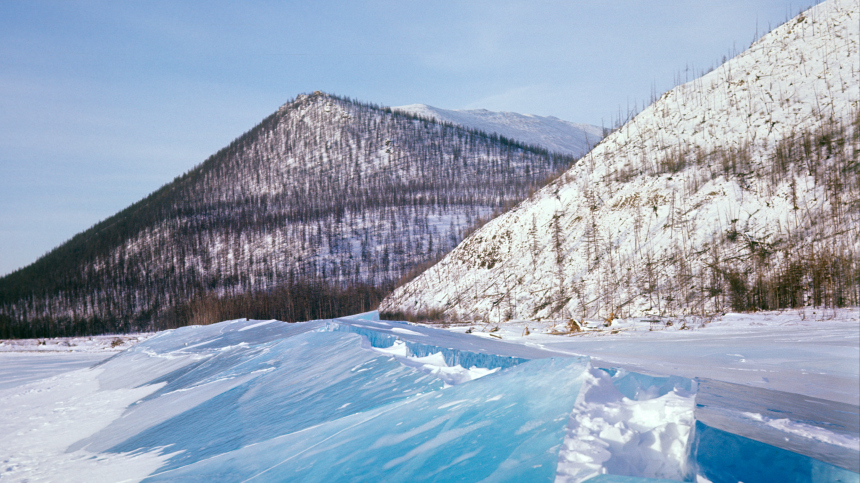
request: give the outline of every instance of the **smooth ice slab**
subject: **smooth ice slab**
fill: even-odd
[[[441,389],[444,384],[436,378],[402,365],[392,358],[361,348],[361,338],[353,334],[304,330],[299,324],[262,326],[240,331],[247,323],[226,327],[218,338],[191,336],[188,345],[179,337],[157,339],[140,347],[140,353],[117,357],[101,366],[111,374],[133,373],[146,375],[149,364],[157,375],[144,384],[166,383],[162,388],[129,408],[124,416],[102,431],[70,448],[112,453],[147,452],[162,448],[171,453],[177,452],[161,470],[169,470],[283,435],[297,432],[421,393]],[[160,374],[165,359],[171,361],[168,372]],[[280,332],[281,338],[273,338],[271,332]]]
[[[190,327],[162,334],[100,364],[99,382],[103,390],[154,386],[158,389],[131,406],[106,428],[71,445],[67,450],[107,454],[163,454],[165,462],[151,476],[154,480],[237,479],[257,478],[273,480],[296,477],[304,480],[449,478],[456,474],[469,480],[491,476],[499,480],[517,477],[552,479],[571,406],[577,396],[587,359],[578,357],[533,360],[491,353],[482,347],[479,352],[462,351],[434,338],[432,330],[413,331],[406,324],[392,324],[387,331],[323,321],[299,324],[239,320],[203,327]],[[451,370],[463,367],[486,377],[476,380],[448,377]]]
[[[810,457],[714,428],[697,421],[691,452],[696,462],[698,474],[713,483],[759,482],[788,483],[825,482],[855,483],[860,482],[860,474],[821,461]]]
[[[147,481],[200,481],[226,478],[259,481],[551,481],[555,478],[558,450],[564,438],[568,416],[578,394],[587,361],[580,358],[531,360],[468,383],[390,403],[372,410],[329,421],[316,426],[154,476]]]
[[[699,388],[696,398],[696,420],[710,427],[730,433],[858,473],[860,469],[860,410],[857,406],[800,395],[704,379],[699,381]]]

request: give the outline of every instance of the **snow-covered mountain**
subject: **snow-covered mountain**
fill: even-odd
[[[604,137],[603,128],[596,126],[569,122],[550,116],[527,115],[511,112],[494,112],[483,109],[473,110],[446,110],[422,104],[413,104],[391,108],[395,110],[467,127],[489,133],[493,133],[531,145],[541,146],[551,151],[565,153],[578,157],[586,153]]]
[[[319,93],[299,96],[200,165],[130,207],[73,238],[32,265],[0,279],[0,337],[29,337],[141,330],[217,321],[240,316],[302,320],[360,312],[377,303],[393,282],[415,266],[434,260],[454,247],[476,221],[515,203],[573,164],[574,158],[471,130]]]
[[[706,312],[829,304],[860,304],[860,48],[860,4],[854,0],[829,0],[802,13],[756,41],[747,51],[700,78],[674,88],[604,140],[560,178],[469,237],[439,263],[383,300],[380,312],[445,316],[499,322],[506,320]]]

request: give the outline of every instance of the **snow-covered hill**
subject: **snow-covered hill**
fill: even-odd
[[[579,157],[586,153],[604,137],[603,129],[597,126],[569,122],[550,116],[527,115],[511,112],[494,112],[483,109],[473,110],[448,110],[421,104],[413,104],[391,108],[395,110],[475,129],[489,133],[493,133],[528,144],[544,147],[551,151],[564,153]]]
[[[829,0],[808,10],[759,39],[747,51],[700,78],[673,89],[605,139],[567,173],[506,214],[485,225],[440,262],[384,300],[380,312],[431,315],[501,322],[505,320],[705,312],[829,304],[860,304],[860,64],[860,6],[855,0]]]
[[[317,92],[299,96],[207,160],[139,202],[73,238],[32,265],[0,279],[0,337],[38,337],[168,328],[189,323],[206,323],[240,316],[273,317],[296,321],[363,311],[377,303],[392,282],[412,268],[447,253],[476,221],[520,200],[574,163],[574,158],[460,127],[417,118],[375,106]]]

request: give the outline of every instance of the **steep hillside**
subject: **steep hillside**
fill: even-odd
[[[369,308],[373,297],[413,267],[439,257],[461,240],[467,227],[498,209],[513,204],[572,164],[573,158],[530,147],[503,138],[319,93],[298,97],[206,161],[139,202],[73,238],[32,265],[0,279],[0,333],[0,337],[160,328],[205,321],[207,311],[214,318],[232,315],[265,317],[265,313],[228,314],[212,309],[219,301],[244,294],[262,294],[263,299],[244,299],[247,305],[271,304],[281,310],[269,316],[302,320]],[[335,307],[331,299],[320,296],[334,290],[349,307]],[[285,287],[301,287],[275,299],[265,297]],[[336,292],[351,287],[365,287],[357,292]]]
[[[496,322],[514,318],[553,318],[694,313],[817,305],[860,304],[860,59],[860,6],[854,0],[830,0],[807,11],[759,39],[747,51],[695,81],[676,87],[606,138],[563,176],[468,238],[438,264],[382,301],[380,312],[474,318]]]
[[[447,110],[421,104],[414,104],[391,109],[479,130],[489,133],[493,133],[529,144],[544,147],[549,150],[573,155],[579,157],[586,153],[604,137],[603,128],[593,125],[573,123],[556,118],[507,112],[494,112],[483,109],[475,110]]]

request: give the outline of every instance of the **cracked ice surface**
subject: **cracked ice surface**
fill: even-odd
[[[783,481],[857,480],[857,408],[851,404],[762,387],[754,379],[719,381],[717,367],[707,370],[708,379],[692,379],[702,364],[681,364],[684,374],[660,373],[666,366],[633,363],[636,356],[648,363],[657,347],[667,359],[695,361],[704,348],[716,348],[746,366],[772,365],[727,335],[729,331],[761,345],[747,330],[767,328],[778,340],[798,328],[779,318],[771,326],[711,323],[691,336],[687,331],[625,332],[594,339],[536,335],[515,339],[510,331],[497,331],[505,340],[405,323],[375,320],[375,314],[293,324],[272,321],[233,321],[163,332],[90,368],[68,371],[0,390],[0,431],[13,437],[0,438],[1,479],[85,481],[238,481],[379,481],[446,480],[631,482],[638,478],[715,481],[751,481],[768,474],[770,462],[779,460]],[[831,344],[821,346],[813,363],[824,372],[849,360]],[[803,327],[806,337],[821,342],[818,332],[836,330],[838,322],[811,321]],[[611,366],[607,351],[626,354],[625,368]],[[603,346],[600,362],[583,354]],[[767,314],[745,316],[757,324],[767,322]],[[650,344],[653,352],[647,357],[637,356]],[[786,365],[788,375],[798,367]]]
[[[5,476],[21,479],[48,477],[58,461],[73,462],[55,466],[68,472],[63,479],[87,481],[96,465],[103,470],[103,480],[247,479],[268,480],[407,479],[424,475],[459,475],[467,480],[489,478],[553,479],[558,449],[587,364],[586,358],[571,357],[530,360],[484,353],[467,354],[458,350],[393,340],[372,346],[367,336],[345,330],[331,330],[332,320],[293,324],[239,320],[160,333],[130,349],[94,366],[0,392],[7,434],[0,452],[9,469]],[[395,323],[387,333],[423,337],[431,344],[446,340],[447,332],[434,339],[423,329]],[[39,444],[55,438],[57,429],[65,436],[44,447]],[[30,428],[34,416],[48,422]]]

